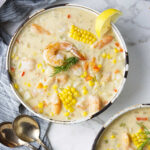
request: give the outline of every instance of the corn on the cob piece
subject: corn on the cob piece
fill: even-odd
[[[137,133],[132,134],[131,137],[132,141],[137,148],[139,148],[144,141],[145,143],[145,141],[147,137],[147,136],[143,131],[141,128]]]
[[[78,26],[72,25],[71,27],[69,36],[74,39],[78,41],[80,41],[84,43],[92,45],[96,40],[97,40],[95,35],[92,33],[88,31],[77,27]]]

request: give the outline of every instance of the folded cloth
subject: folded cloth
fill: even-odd
[[[7,76],[7,74],[5,68],[6,57],[7,49],[11,36],[6,32],[5,27],[6,24],[14,25],[21,21],[26,19],[26,18],[30,13],[33,9],[38,9],[40,8],[49,6],[51,3],[55,1],[56,0],[6,0],[4,4],[0,3],[0,54],[0,123],[6,121],[12,121],[16,118],[15,117],[23,113],[30,115],[35,119],[37,120],[39,124],[41,129],[41,133],[40,137],[47,146],[51,149],[51,146],[49,140],[47,136],[47,132],[49,127],[49,122],[46,121],[39,118],[35,116],[23,107],[13,94],[10,88],[9,83]],[[11,148],[6,147],[1,144],[0,145],[0,150],[8,150]],[[38,143],[33,143],[33,145],[41,150],[44,149],[37,144]],[[15,150],[20,150],[24,149],[25,150],[30,149],[26,147],[19,147]]]

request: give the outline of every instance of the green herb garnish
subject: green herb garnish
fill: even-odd
[[[72,66],[76,64],[79,60],[77,57],[70,57],[66,59],[65,58],[63,65],[61,66],[54,67],[54,73],[50,76],[53,76],[61,72],[69,70],[71,67]]]

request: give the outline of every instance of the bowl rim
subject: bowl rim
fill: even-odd
[[[128,112],[133,111],[131,110],[135,110],[141,108],[150,108],[150,103],[144,103],[142,104],[137,104],[129,106],[120,111],[116,113],[106,121],[97,134],[92,145],[92,146],[91,150],[96,150],[97,143],[99,139],[102,135],[105,130],[106,128],[107,130],[107,126],[108,127],[117,119]]]
[[[85,121],[86,121],[93,118],[97,116],[103,112],[109,107],[110,107],[113,102],[117,99],[121,92],[125,84],[125,82],[127,78],[129,66],[129,58],[127,48],[124,40],[121,34],[117,28],[113,23],[112,26],[112,27],[115,32],[115,34],[118,38],[119,41],[120,39],[120,42],[125,52],[125,61],[124,80],[123,80],[117,93],[111,100],[112,101],[109,101],[107,105],[103,107],[100,111],[92,115],[88,116],[84,118],[79,119],[70,121],[69,120],[67,121],[56,120],[49,118],[44,115],[37,113],[29,106],[25,103],[15,88],[14,88],[10,72],[10,54],[12,50],[12,48],[16,39],[16,38],[21,31],[24,26],[32,19],[38,15],[39,15],[47,11],[48,11],[53,8],[68,6],[84,9],[94,13],[97,15],[101,13],[97,11],[88,7],[77,4],[65,3],[61,4],[59,4],[50,6],[39,10],[34,12],[34,13],[24,20],[20,26],[19,26],[14,34],[11,39],[8,48],[6,58],[6,69],[7,75],[9,82],[11,88],[13,92],[16,97],[21,103],[25,108],[40,118],[41,118],[50,122],[52,122],[62,124],[70,124],[79,123]]]

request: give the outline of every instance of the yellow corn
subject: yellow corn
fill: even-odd
[[[29,83],[26,84],[28,85],[26,86],[31,87],[31,84]]]
[[[14,86],[17,90],[18,88],[18,84],[15,83]]]
[[[116,62],[116,59],[113,59],[112,62],[114,64],[116,64],[117,60]]]
[[[108,57],[107,56],[106,52],[105,54],[104,52],[101,56],[104,58]]]
[[[50,112],[51,117],[55,116],[54,115],[54,113],[52,112]]]
[[[59,87],[57,85],[53,85],[53,87],[51,87],[55,90]]]
[[[46,89],[48,88],[48,85],[44,85],[43,88]]]
[[[65,117],[66,115],[66,117],[70,115],[70,113],[69,112],[65,112],[64,115]]]
[[[120,51],[116,48],[114,48],[114,52],[117,53]]]
[[[42,69],[43,74],[45,71],[45,69]]]
[[[117,138],[116,137],[113,133],[111,136],[111,139]]]
[[[143,129],[140,129],[138,132],[131,135],[131,138],[134,144],[137,148],[140,147],[143,142],[145,142],[145,141],[147,137],[147,136],[143,131]]]
[[[97,66],[100,68],[102,68],[102,65],[100,64]]]
[[[59,94],[59,96],[64,106],[67,111],[67,113],[70,112],[70,113],[74,112],[74,107],[77,102],[78,101],[74,98],[79,95],[78,91],[73,87],[68,86],[68,87],[63,89]]]
[[[69,36],[74,39],[78,41],[80,41],[84,43],[92,45],[96,40],[97,40],[95,35],[92,33],[88,31],[77,27],[78,26],[72,25],[71,27]]]
[[[42,64],[38,64],[37,67],[38,69],[42,67]]]
[[[39,102],[38,104],[38,108],[41,109],[42,109],[44,105],[43,106],[43,102]]]
[[[89,86],[94,86],[96,84],[94,82],[90,80],[89,82]]]
[[[85,111],[83,113],[84,118],[85,117],[86,117],[88,113]]]

